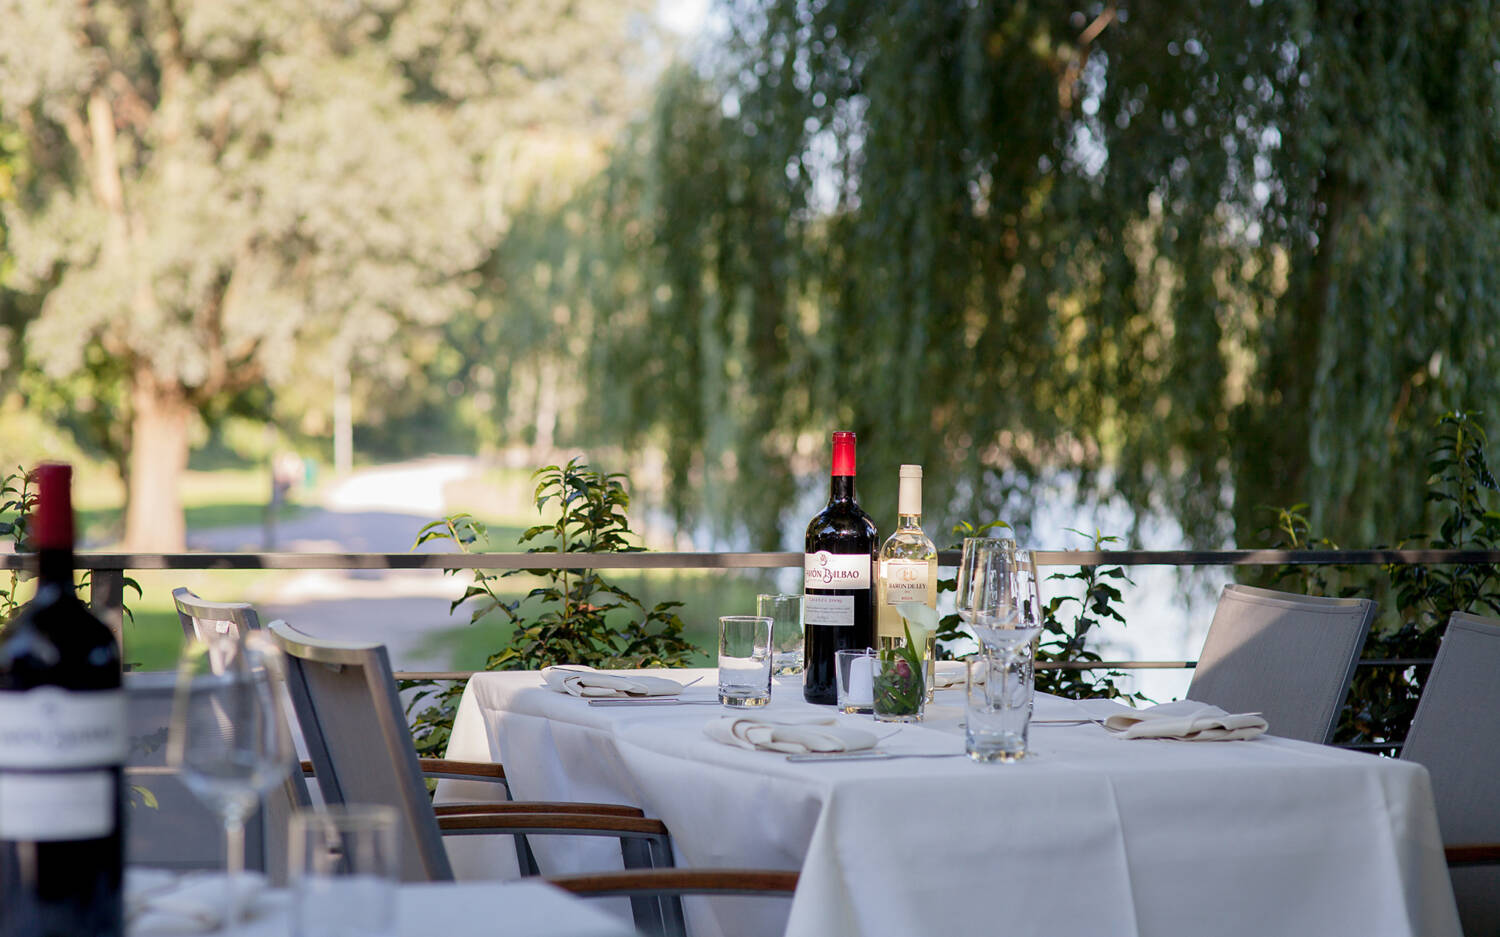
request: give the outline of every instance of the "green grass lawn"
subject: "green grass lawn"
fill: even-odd
[[[270,494],[270,480],[264,467],[184,472],[179,489],[183,501],[186,525],[190,531],[222,527],[250,526],[263,524]],[[82,538],[95,543],[115,543],[123,532],[123,489],[112,476],[90,473],[80,478],[75,495],[75,505]],[[282,505],[277,515],[281,520],[293,517],[307,509],[294,501]],[[293,497],[303,501],[313,501],[313,493],[303,492]]]
[[[141,585],[141,596],[127,589],[126,604],[132,614],[124,624],[125,661],[137,669],[155,670],[173,668],[182,634],[171,596],[172,588],[185,585],[200,595],[222,601],[254,601],[273,592],[278,582],[297,573],[289,571],[135,571],[128,574]],[[694,663],[713,664],[719,615],[753,613],[756,593],[775,591],[772,571],[647,570],[610,577],[649,606],[672,599],[686,604],[677,612],[686,624],[686,638],[698,648]],[[498,468],[452,485],[444,492],[450,504],[483,520],[489,531],[488,551],[524,551],[517,538],[529,527],[540,522],[532,500],[534,481],[528,471]],[[270,484],[264,468],[221,468],[210,471],[187,471],[180,486],[189,530],[261,524]],[[74,495],[81,526],[92,543],[112,543],[121,531],[123,491],[114,476],[100,470],[82,472]],[[448,659],[453,669],[481,669],[489,655],[502,648],[511,634],[508,622],[493,620],[432,633],[423,652]],[[538,581],[518,576],[512,598],[520,597]],[[294,504],[283,507],[282,518],[306,509]],[[311,502],[315,495],[304,492],[302,499]],[[22,593],[29,598],[30,587],[22,585]]]

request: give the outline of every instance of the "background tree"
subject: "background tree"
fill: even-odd
[[[632,442],[663,446],[684,514],[712,507],[685,494],[710,482],[723,515],[742,519],[759,545],[780,541],[796,482],[824,459],[828,429],[860,432],[863,491],[879,513],[892,503],[896,462],[925,462],[935,525],[963,515],[1025,518],[1040,493],[1068,490],[1178,517],[1194,542],[1219,545],[1264,526],[1261,505],[1310,500],[1314,525],[1347,544],[1394,538],[1424,521],[1422,440],[1435,415],[1453,407],[1484,408],[1497,400],[1500,251],[1500,15],[1492,2],[1071,3],[887,4],[856,0],[768,0],[721,5],[728,38],[696,65],[672,72],[636,145],[624,147],[607,209],[647,226],[642,291],[610,308],[596,412]]]
[[[94,401],[127,481],[126,547],[137,550],[182,548],[183,526],[176,485],[198,414],[212,415],[246,387],[279,386],[323,409],[341,370],[367,400],[418,376],[437,324],[474,302],[471,275],[485,260],[560,146],[588,146],[620,120],[633,84],[644,82],[641,4],[543,2],[518,6],[485,0],[373,0],[328,6],[279,0],[225,3],[202,0],[105,0],[88,4],[6,0],[0,4],[0,121],[17,128],[22,140],[15,194],[3,200],[13,291],[39,304],[23,326],[25,361],[44,377],[62,414],[81,392]]]

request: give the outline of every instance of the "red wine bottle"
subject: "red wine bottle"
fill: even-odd
[[[70,491],[71,467],[45,463],[33,472],[39,491],[30,531],[37,553],[38,584],[35,596],[0,633],[0,937],[51,937],[65,934],[119,936],[124,932],[122,902],[125,728],[120,655],[114,635],[78,600],[73,579],[73,520]]]
[[[836,703],[836,650],[872,648],[874,635],[873,566],[879,543],[874,522],[858,505],[855,495],[855,434],[851,432],[833,433],[833,454],[829,504],[810,521],[805,538],[804,615],[805,649],[804,698],[811,703],[832,704]]]

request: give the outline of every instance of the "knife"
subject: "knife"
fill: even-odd
[[[642,698],[592,698],[588,700],[589,706],[622,706],[626,707],[635,706],[696,705],[721,705],[717,699],[691,699],[687,700],[665,697],[644,697]]]
[[[937,758],[962,756],[963,752],[932,753],[894,752],[871,750],[861,750],[849,752],[828,752],[787,754],[785,760],[792,762],[883,760],[906,758]]]

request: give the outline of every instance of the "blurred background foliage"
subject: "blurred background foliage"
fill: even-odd
[[[741,547],[795,546],[835,428],[860,433],[861,496],[876,518],[893,518],[896,463],[925,464],[930,530],[962,517],[1006,517],[1026,539],[1033,505],[1062,497],[1128,506],[1138,519],[1173,518],[1190,544],[1254,544],[1267,505],[1306,502],[1309,526],[1349,547],[1391,541],[1436,523],[1424,496],[1426,434],[1439,413],[1495,403],[1500,313],[1500,12],[1489,1],[874,3],[867,0],[718,0],[692,37],[673,34],[645,1],[506,4],[493,0],[353,0],[333,7],[282,2],[0,0],[0,364],[3,425],[56,423],[56,443],[108,460],[130,486],[127,543],[166,546],[181,532],[157,521],[182,509],[146,480],[175,476],[192,450],[233,444],[249,460],[282,443],[327,452],[344,395],[365,454],[522,449],[533,466],[563,447],[617,447],[635,479],[655,477],[679,524]],[[231,429],[241,421],[271,420],[275,440]]]

